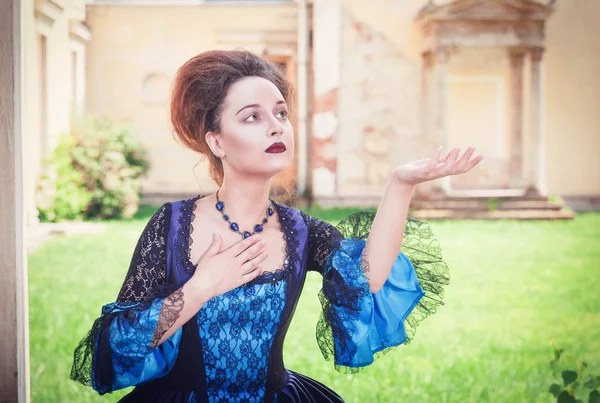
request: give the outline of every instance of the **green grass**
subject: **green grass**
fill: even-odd
[[[553,380],[548,363],[552,357],[551,340],[572,354],[589,362],[591,373],[600,373],[600,213],[588,213],[566,222],[432,222],[431,226],[443,247],[444,258],[451,267],[451,283],[446,294],[446,305],[420,326],[414,341],[391,352],[357,375],[343,375],[333,371],[331,362],[324,361],[316,344],[314,330],[320,309],[317,297],[320,275],[309,275],[285,344],[286,367],[315,378],[333,388],[350,402],[551,402],[547,389]],[[116,402],[127,390],[100,397],[91,390],[73,382],[68,377],[74,347],[87,331],[103,304],[114,300],[126,272],[135,242],[153,209],[147,207],[133,221],[108,221],[106,231],[101,234],[52,239],[29,257],[29,290],[31,385],[32,401],[41,403]],[[316,210],[310,212],[336,223],[350,210],[341,209],[333,212]]]

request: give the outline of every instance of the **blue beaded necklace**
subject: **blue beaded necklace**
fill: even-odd
[[[268,218],[274,214],[274,210],[269,199],[269,205],[266,210],[266,215],[263,219],[261,224],[256,224],[253,229],[253,232],[245,231],[241,232],[239,226],[236,222],[231,222],[229,216],[225,212],[225,207],[224,203],[220,200],[218,195],[219,191],[217,189],[216,196],[217,202],[215,206],[218,211],[222,214],[224,220],[228,222],[230,230],[238,233],[245,239],[255,234],[263,231],[263,226],[268,222]]]

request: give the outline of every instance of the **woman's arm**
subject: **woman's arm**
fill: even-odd
[[[395,169],[392,177],[389,182],[374,219],[361,260],[363,270],[368,278],[371,291],[375,293],[383,286],[390,272],[392,265],[400,252],[402,245],[410,200],[415,186],[419,183],[436,179],[451,175],[461,174],[469,171],[484,158],[480,156],[470,159],[475,149],[470,147],[457,162],[460,148],[454,148],[445,156],[441,158],[441,147],[438,147],[434,156],[430,159],[424,159],[410,162]]]
[[[392,177],[388,184],[375,216],[361,259],[363,270],[369,281],[370,288],[373,293],[377,292],[384,284],[388,276],[394,261],[398,258],[403,241],[407,216],[414,185],[404,183]]]

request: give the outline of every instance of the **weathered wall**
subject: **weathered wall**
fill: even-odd
[[[547,36],[547,51],[545,55],[544,83],[546,88],[544,97],[546,105],[545,115],[546,147],[546,179],[549,192],[570,195],[600,195],[600,189],[600,113],[600,1],[576,0],[560,1],[556,5],[556,11],[549,21]]]
[[[294,3],[279,5],[232,6],[228,5],[158,6],[88,5],[87,22],[93,34],[88,50],[87,87],[87,108],[89,112],[111,116],[130,123],[149,149],[152,166],[150,174],[144,184],[144,192],[158,194],[192,194],[213,191],[216,186],[209,176],[206,162],[194,167],[201,159],[199,155],[184,148],[173,139],[169,117],[169,96],[173,78],[177,70],[185,61],[201,52],[214,49],[229,49],[242,48],[286,60],[292,72],[295,66],[297,10]]]

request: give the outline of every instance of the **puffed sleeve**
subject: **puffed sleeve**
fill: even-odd
[[[70,378],[92,388],[102,395],[126,387],[143,384],[153,379],[166,375],[173,366],[177,356],[181,334],[181,328],[159,346],[155,346],[167,330],[172,326],[183,306],[181,291],[177,286],[166,282],[166,245],[171,214],[171,203],[166,203],[150,218],[138,241],[125,279],[115,302],[103,306],[100,317],[95,320],[89,333],[79,344],[74,352],[74,358]]]
[[[336,226],[303,213],[308,230],[307,255],[307,269],[321,273],[323,277],[322,289],[319,294],[322,310],[317,326],[317,341],[325,359],[333,359],[335,367],[340,372],[356,372],[373,362],[379,356],[400,345],[409,343],[418,325],[427,317],[436,312],[437,307],[443,304],[442,299],[445,286],[449,284],[449,270],[441,255],[441,249],[430,228],[426,223],[411,219],[407,219],[402,248],[383,287],[377,293],[371,293],[367,278],[368,266],[363,256],[363,250],[375,216],[374,212],[360,211],[346,218]]]

